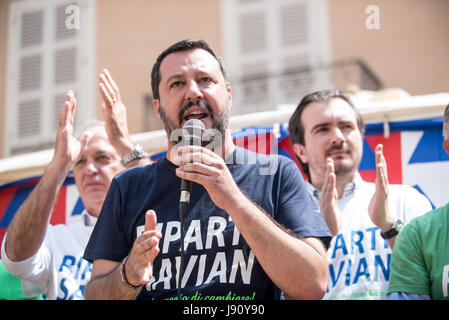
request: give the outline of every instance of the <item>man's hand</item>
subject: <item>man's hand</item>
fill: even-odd
[[[375,181],[376,188],[375,192],[370,202],[368,210],[371,219],[373,223],[379,227],[383,232],[387,231],[392,228],[393,223],[393,219],[390,217],[388,207],[388,176],[387,167],[385,159],[383,155],[383,147],[380,143],[379,145],[377,145],[375,150],[376,164],[376,183]]]
[[[70,168],[80,155],[82,145],[87,137],[85,137],[79,141],[73,136],[73,124],[76,105],[76,101],[73,91],[69,90],[59,120],[59,125],[56,136],[55,148],[52,160],[45,170],[38,184],[20,207],[14,217],[8,229],[5,248],[8,256],[12,261],[22,261],[37,253],[43,242],[51,216],[52,210],[56,201],[57,196]]]
[[[105,127],[109,141],[121,157],[123,157],[135,148],[131,140],[128,129],[127,122],[127,113],[125,105],[122,102],[119,89],[112,77],[107,69],[104,69],[99,78],[100,81],[99,88],[100,93],[103,100],[102,111],[103,117],[105,121]]]
[[[153,270],[152,265],[153,262],[160,250],[158,246],[160,240],[162,236],[160,232],[156,230],[157,220],[156,213],[152,210],[147,210],[145,217],[145,227],[144,231],[135,241],[126,263],[126,277],[131,284],[137,286],[141,284],[144,285],[151,279]]]
[[[76,100],[73,91],[69,90],[65,101],[63,109],[60,115],[58,131],[57,131],[54,155],[52,160],[52,164],[57,166],[60,168],[64,168],[68,171],[75,160],[79,157],[84,139],[77,140],[73,135],[73,125],[76,106]]]
[[[242,197],[245,197],[235,182],[223,158],[212,151],[206,148],[198,146],[184,146],[178,148],[178,159],[174,160],[180,167],[176,169],[176,175],[181,178],[192,181],[201,185],[206,189],[212,200],[219,208],[226,210],[226,208],[240,205]]]
[[[332,159],[328,157],[325,176],[320,196],[320,210],[333,236],[337,234],[339,230],[339,218],[340,212],[338,206],[338,194],[336,186],[336,178],[334,170],[334,164]]]

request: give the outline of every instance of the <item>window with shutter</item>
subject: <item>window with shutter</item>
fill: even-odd
[[[66,94],[69,89],[74,90],[78,101],[74,127],[82,126],[82,122],[94,116],[95,80],[93,40],[95,1],[85,0],[24,0],[10,3],[10,12],[8,54],[8,84],[6,101],[5,142],[5,155],[10,155],[52,147],[54,143],[60,113],[64,103]],[[67,22],[71,14],[77,14],[80,22],[77,28]],[[75,13],[67,9],[70,5],[79,11]]]
[[[223,52],[231,82],[233,93],[233,113],[244,113],[276,109],[278,105],[283,104],[298,103],[302,96],[311,91],[330,86],[328,78],[320,74],[320,67],[328,62],[329,52],[327,5],[327,0],[222,0],[222,8]]]

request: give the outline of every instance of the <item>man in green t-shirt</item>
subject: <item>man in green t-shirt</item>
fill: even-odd
[[[402,229],[395,242],[395,249],[393,252],[390,267],[391,275],[388,293],[388,299],[394,300],[401,299],[418,299],[449,300],[449,203],[442,207],[431,211],[424,215],[414,219]],[[444,115],[443,134],[444,138],[443,147],[449,155],[449,104],[445,109]]]

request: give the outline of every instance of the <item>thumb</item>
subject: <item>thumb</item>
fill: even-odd
[[[157,221],[157,217],[155,211],[153,210],[148,210],[145,215],[145,227],[144,231],[156,230]]]

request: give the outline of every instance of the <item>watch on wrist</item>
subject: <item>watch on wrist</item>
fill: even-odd
[[[382,238],[387,240],[392,238],[398,234],[402,228],[403,227],[403,223],[401,220],[397,219],[396,222],[395,220],[391,229],[385,232],[381,232],[381,234]]]
[[[138,159],[142,159],[148,157],[148,155],[141,145],[139,144],[137,144],[133,150],[121,159],[121,162],[123,166],[132,161]]]

